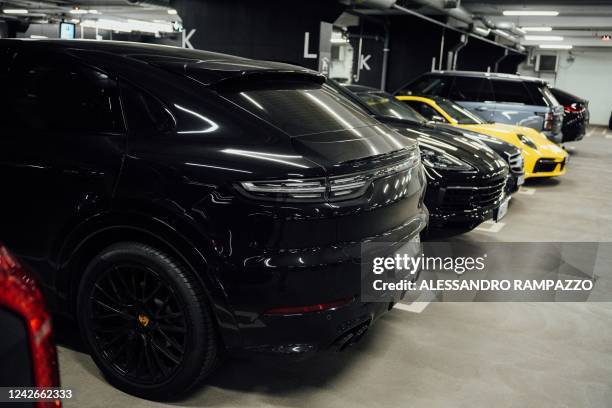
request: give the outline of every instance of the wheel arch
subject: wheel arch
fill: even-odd
[[[118,242],[134,241],[150,245],[165,252],[176,258],[188,268],[203,286],[215,318],[216,324],[225,346],[229,348],[238,347],[241,343],[237,322],[227,300],[223,286],[216,275],[221,265],[213,257],[213,244],[200,234],[195,235],[195,231],[182,230],[160,218],[126,212],[125,214],[106,214],[93,217],[80,225],[68,236],[58,255],[58,267],[60,271],[56,285],[64,300],[61,309],[72,316],[76,316],[76,301],[80,282],[85,269],[93,257],[107,247]],[[193,242],[197,235],[199,245]]]

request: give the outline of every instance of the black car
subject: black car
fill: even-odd
[[[562,131],[563,135],[562,142],[578,141],[583,139],[590,120],[590,113],[588,109],[588,101],[558,88],[550,88],[551,93],[553,94],[555,98],[564,108],[564,115],[562,127]]]
[[[509,172],[505,190],[506,195],[515,194],[523,183],[525,179],[524,160],[521,154],[521,150],[515,146],[502,140],[480,133],[465,129],[460,129],[449,124],[429,121],[426,125],[432,127],[437,130],[443,131],[442,134],[448,137],[463,136],[482,142],[501,157],[508,164]]]
[[[413,109],[397,101],[389,94],[372,88],[355,85],[338,85],[339,92],[351,92],[347,94],[358,105],[379,120],[408,138],[418,141],[420,147],[428,184],[425,202],[430,212],[430,229],[452,228],[462,232],[471,230],[485,220],[502,217],[507,209],[507,197],[505,187],[509,178],[513,184],[517,182],[510,176],[508,164],[482,141],[487,142],[503,153],[507,160],[519,153],[515,147],[485,136],[475,139],[460,132],[430,123]]]
[[[341,348],[359,339],[377,317],[392,307],[392,303],[360,303],[360,242],[385,239],[391,252],[417,237],[427,224],[428,214],[423,202],[426,183],[417,143],[389,130],[330,88],[319,73],[292,66],[187,49],[130,43],[49,40],[39,41],[0,40],[0,80],[3,92],[0,123],[1,239],[41,274],[51,307],[76,318],[95,362],[111,383],[130,393],[154,399],[176,399],[210,374],[223,350],[247,350],[299,356],[333,346]]]

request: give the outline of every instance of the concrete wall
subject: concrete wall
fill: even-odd
[[[251,58],[273,60],[288,62],[318,70],[320,53],[319,38],[322,31],[322,22],[332,23],[340,16],[345,7],[335,0],[269,0],[265,1],[245,0],[174,0],[172,4],[181,17],[189,41],[195,48],[231,54]]]
[[[591,115],[591,124],[608,125],[612,108],[612,50],[572,50],[571,54],[576,59],[572,62],[567,61],[568,51],[559,52],[558,65],[558,70],[556,74],[536,74],[531,67],[522,66],[519,71],[523,74],[539,76],[548,80],[552,85],[581,97],[589,100],[589,108]]]

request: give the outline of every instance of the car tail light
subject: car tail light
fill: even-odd
[[[571,103],[573,104],[564,106],[564,109],[565,113],[580,113],[584,111],[585,109],[583,106],[576,103]]]
[[[306,200],[323,200],[326,187],[324,178],[320,179],[295,180],[284,180],[252,182],[241,182],[240,184],[244,190],[253,195],[260,198],[277,200],[282,201],[287,199]]]
[[[273,201],[288,202],[311,202],[336,201],[352,199],[363,195],[373,180],[409,170],[420,163],[420,154],[418,149],[413,149],[408,156],[400,162],[369,171],[325,178],[275,180],[263,181],[245,181],[238,183],[237,188],[245,195],[252,198]]]
[[[328,310],[332,310],[346,305],[350,303],[354,300],[354,297],[347,297],[342,299],[341,299],[330,302],[301,306],[293,306],[281,307],[270,309],[263,314],[268,315],[289,315],[309,313],[316,312],[320,312]]]
[[[6,248],[0,245],[0,306],[7,308],[21,316],[25,321],[28,329],[30,348],[32,357],[34,381],[33,387],[59,387],[59,377],[56,350],[52,338],[52,328],[49,314],[46,311],[42,295],[36,284],[35,280],[30,276],[13,256],[8,252]],[[62,403],[58,400],[53,401],[42,401],[37,403],[37,408],[60,407]]]
[[[545,116],[544,127],[545,130],[551,130],[553,129],[554,115],[552,112],[548,112]]]

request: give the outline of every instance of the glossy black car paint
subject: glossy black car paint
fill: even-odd
[[[262,119],[256,106],[247,107],[249,92],[240,104],[241,90],[257,90],[260,86],[309,90],[325,88],[323,76],[294,66],[250,60],[219,54],[175,48],[125,43],[74,41],[30,41],[0,40],[0,51],[15,66],[23,55],[43,63],[51,57],[70,67],[91,66],[107,80],[116,82],[121,93],[109,95],[129,125],[126,129],[88,134],[3,129],[0,141],[0,186],[11,195],[3,195],[0,205],[2,239],[40,272],[52,305],[60,311],[74,316],[74,301],[80,276],[89,259],[110,244],[126,240],[146,243],[172,254],[197,274],[206,289],[224,345],[229,349],[263,350],[291,354],[325,348],[350,331],[368,324],[389,308],[388,304],[358,303],[360,243],[383,238],[401,245],[426,227],[428,216],[424,203],[425,176],[418,160],[417,144],[390,131],[335,94],[336,105],[318,108],[335,127],[334,132],[291,132]],[[328,178],[358,172],[368,172],[401,162],[417,151],[417,162],[404,175],[409,182],[402,193],[391,196],[381,187],[396,182],[397,173],[373,181],[364,195],[350,200],[330,202],[279,202],[250,199],[238,185],[245,180]],[[133,129],[127,105],[128,92],[148,94],[167,110],[169,119],[154,129]],[[272,308],[318,304],[347,298],[356,299],[343,306],[312,314],[266,315]],[[15,69],[2,72],[1,80],[9,80]],[[304,126],[318,126],[305,120]]]
[[[463,136],[478,140],[485,144],[499,155],[509,165],[509,177],[507,182],[505,191],[507,195],[513,194],[519,189],[521,180],[524,180],[524,167],[520,149],[504,141],[484,134],[464,129],[461,129],[445,123],[431,121],[425,124],[416,122],[417,125],[440,130],[440,136],[444,136],[449,140],[456,136]],[[374,88],[360,85],[344,85],[345,88],[356,94],[362,93],[380,95],[385,97],[392,98],[390,94],[381,91]],[[387,118],[377,116],[377,119],[384,122]]]
[[[445,170],[424,166],[428,184],[425,202],[430,212],[430,228],[438,228],[459,226],[471,229],[486,220],[494,217],[495,211],[505,197],[505,189],[509,172],[508,166],[499,155],[482,143],[486,137],[476,140],[452,129],[446,128],[433,123],[399,119],[388,116],[381,116],[366,103],[367,95],[372,93],[394,100],[394,96],[372,88],[355,85],[337,85],[337,89],[344,92],[360,107],[391,128],[410,139],[417,141],[421,147],[442,152],[470,165],[472,169],[467,171]],[[502,144],[494,144],[499,148],[506,150]],[[486,196],[479,194],[486,191]]]
[[[464,129],[459,129],[448,124],[435,122],[427,124],[432,126],[436,129],[443,130],[443,134],[461,136],[467,137],[481,141],[496,153],[508,164],[509,170],[509,175],[505,189],[506,194],[510,195],[518,191],[519,187],[524,181],[524,165],[520,149],[513,145],[502,140],[480,133]]]
[[[588,101],[558,88],[550,88],[551,92],[557,100],[564,108],[564,114],[562,128],[563,137],[562,142],[578,141],[583,139],[586,133],[586,129],[589,123],[590,117],[590,113],[588,109]]]

